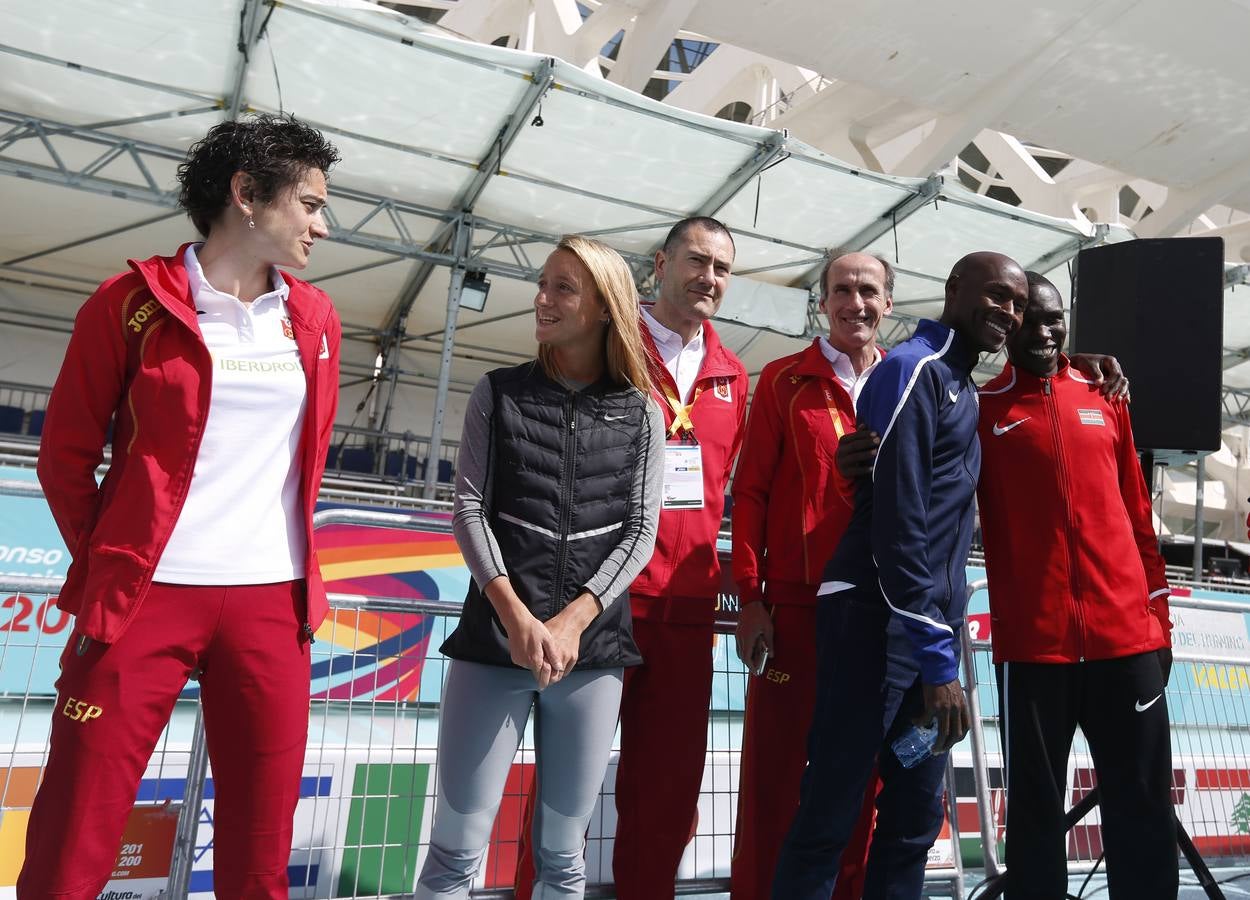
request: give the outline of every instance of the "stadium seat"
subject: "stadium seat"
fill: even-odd
[[[405,452],[401,449],[395,449],[387,452],[385,457],[383,474],[387,477],[394,478],[401,478],[404,476],[405,460]]]
[[[27,427],[27,434],[31,436],[40,436],[42,432],[45,416],[45,410],[35,410],[30,413],[30,417]]]
[[[0,405],[0,432],[15,434],[21,434],[26,411],[19,407],[8,405]]]
[[[437,482],[446,484],[454,481],[455,470],[452,461],[445,459],[438,460],[437,475]],[[415,476],[417,480],[424,480],[426,471],[427,463],[427,459],[422,459],[417,467]]]
[[[373,450],[367,447],[346,447],[340,451],[339,470],[360,473],[370,473],[374,472],[375,458]]]

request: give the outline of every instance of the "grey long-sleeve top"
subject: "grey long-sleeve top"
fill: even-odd
[[[468,401],[458,457],[454,501],[453,532],[470,573],[481,590],[494,578],[507,575],[496,539],[489,527],[491,486],[487,463],[493,417],[493,392],[487,376],[479,380]],[[664,415],[652,398],[648,403],[648,414],[638,435],[639,455],[647,463],[636,467],[631,485],[630,512],[619,541],[585,586],[605,609],[626,590],[651,557],[655,541],[662,490],[662,469],[665,439]]]

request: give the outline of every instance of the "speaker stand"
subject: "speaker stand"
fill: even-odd
[[[1226,900],[1225,896],[1180,820],[1174,816],[1178,846],[1197,878],[1198,882],[1210,900]],[[1099,803],[1099,789],[1095,787],[1065,814],[1065,832],[1069,832]],[[993,900],[1002,896],[1008,887],[1010,874],[1009,870],[983,882],[980,886],[983,890],[978,896],[979,900]],[[1080,900],[1072,894],[1064,894],[1070,900]],[[1101,855],[1094,871],[1102,859]]]

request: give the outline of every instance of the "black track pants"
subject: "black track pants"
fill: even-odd
[[[1065,897],[1067,886],[1066,838],[1063,827],[1069,754],[1076,726],[1080,726],[1089,744],[1100,789],[1101,831],[1111,900],[1171,900],[1178,894],[1178,858],[1171,793],[1172,766],[1168,717],[1162,671],[1154,651],[1122,658],[1070,664],[1004,663],[998,666],[1000,709],[1006,750],[1008,898],[1050,900]]]

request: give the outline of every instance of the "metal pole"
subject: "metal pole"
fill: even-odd
[[[197,703],[197,713],[187,770],[186,783],[182,808],[179,815],[167,889],[164,895],[172,900],[184,900],[188,896],[191,871],[195,858],[196,842],[200,813],[202,806],[208,759],[203,722],[202,707]]]
[[[1205,527],[1204,522],[1204,504],[1205,464],[1204,457],[1198,456],[1196,468],[1195,528],[1193,567],[1193,579],[1197,581],[1201,580],[1203,572],[1203,543]]]
[[[955,772],[952,754],[948,752],[946,756],[945,778],[947,814],[951,832],[952,850],[952,862],[954,873],[951,878],[951,887],[954,900],[964,900],[964,870],[962,858]]]
[[[397,320],[383,355],[382,377],[386,377],[389,371],[389,384],[386,402],[381,417],[379,426],[376,415],[371,414],[371,423],[382,432],[389,430],[391,413],[395,403],[401,369],[399,356],[406,333],[408,313],[404,311]],[[375,413],[376,409],[378,391],[375,390],[373,401]]]
[[[972,751],[974,780],[983,847],[983,864],[987,877],[995,877],[1003,871],[997,857],[997,832],[994,820],[990,793],[989,774],[985,751],[985,744],[973,648],[966,621],[961,633],[962,664],[971,726],[969,735]],[[968,599],[977,591],[987,586],[987,580],[982,579],[968,585]]]
[[[448,293],[446,317],[434,415],[431,428],[422,496],[426,499],[434,498],[438,475],[438,466],[455,341],[455,335],[462,290],[466,273],[465,263],[467,258],[472,229],[466,213],[457,222],[453,248],[456,261],[452,269]]]

